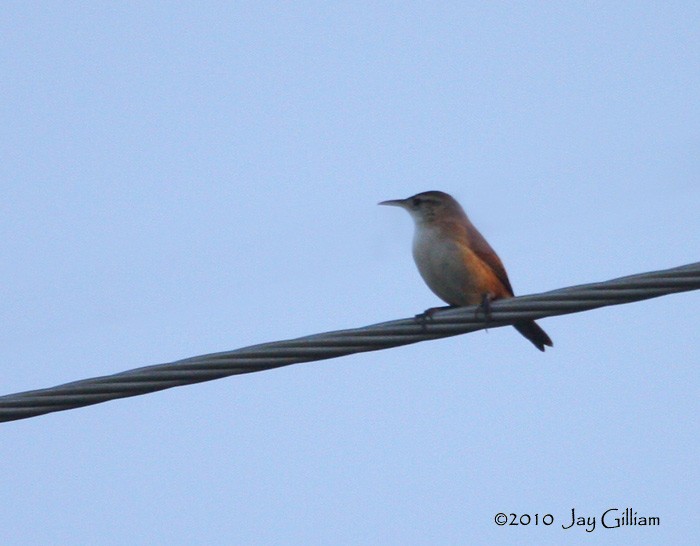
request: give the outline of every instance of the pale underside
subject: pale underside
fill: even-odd
[[[500,260],[490,247],[478,253],[471,249],[467,237],[448,237],[442,230],[427,226],[415,231],[413,243],[413,256],[422,277],[430,289],[447,304],[459,306],[481,304],[485,295],[493,299],[512,297],[510,285]],[[493,262],[497,269],[501,269],[507,288],[494,270],[485,259]]]

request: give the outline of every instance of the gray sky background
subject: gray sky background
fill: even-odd
[[[700,6],[696,2],[498,3],[258,2],[185,3],[5,2],[0,10],[0,242],[1,394],[16,392],[237,347],[406,317],[440,303],[421,282],[410,255],[411,221],[405,212],[376,206],[377,202],[435,188],[453,194],[502,257],[517,293],[524,294],[691,263],[700,258]],[[691,544],[697,539],[699,403],[698,292],[541,321],[556,347],[542,355],[510,328],[242,376],[0,425],[0,544]],[[612,506],[662,518],[660,528],[600,529],[600,513]],[[496,527],[497,512],[554,515],[552,526]],[[562,528],[572,510],[599,518],[595,532]]]

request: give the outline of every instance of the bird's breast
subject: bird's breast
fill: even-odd
[[[481,303],[484,294],[491,292],[495,277],[492,271],[479,259],[466,242],[457,237],[451,237],[438,229],[422,226],[414,233],[413,248],[413,256],[419,272],[430,289],[445,302],[452,305],[469,305]]]

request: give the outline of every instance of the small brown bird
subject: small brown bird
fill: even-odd
[[[459,203],[449,194],[438,191],[427,191],[405,199],[384,201],[378,204],[402,207],[408,211],[416,225],[413,242],[413,258],[422,277],[430,289],[439,297],[453,307],[459,306],[480,305],[488,316],[489,302],[497,299],[514,297],[514,293],[502,262],[496,253],[470,221]],[[554,345],[546,332],[533,321],[521,321],[514,324],[515,328],[541,351]]]

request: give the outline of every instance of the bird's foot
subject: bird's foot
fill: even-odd
[[[449,306],[434,307],[427,309],[422,313],[415,315],[415,320],[422,326],[423,330],[427,330],[427,322],[433,320],[433,314],[438,311],[450,309],[457,307],[458,306],[448,305]]]
[[[475,320],[477,319],[480,311],[484,312],[484,321],[486,325],[486,330],[488,329],[488,325],[491,320],[492,316],[491,311],[491,303],[494,299],[493,294],[489,293],[483,294],[481,303],[476,307],[474,315]]]

